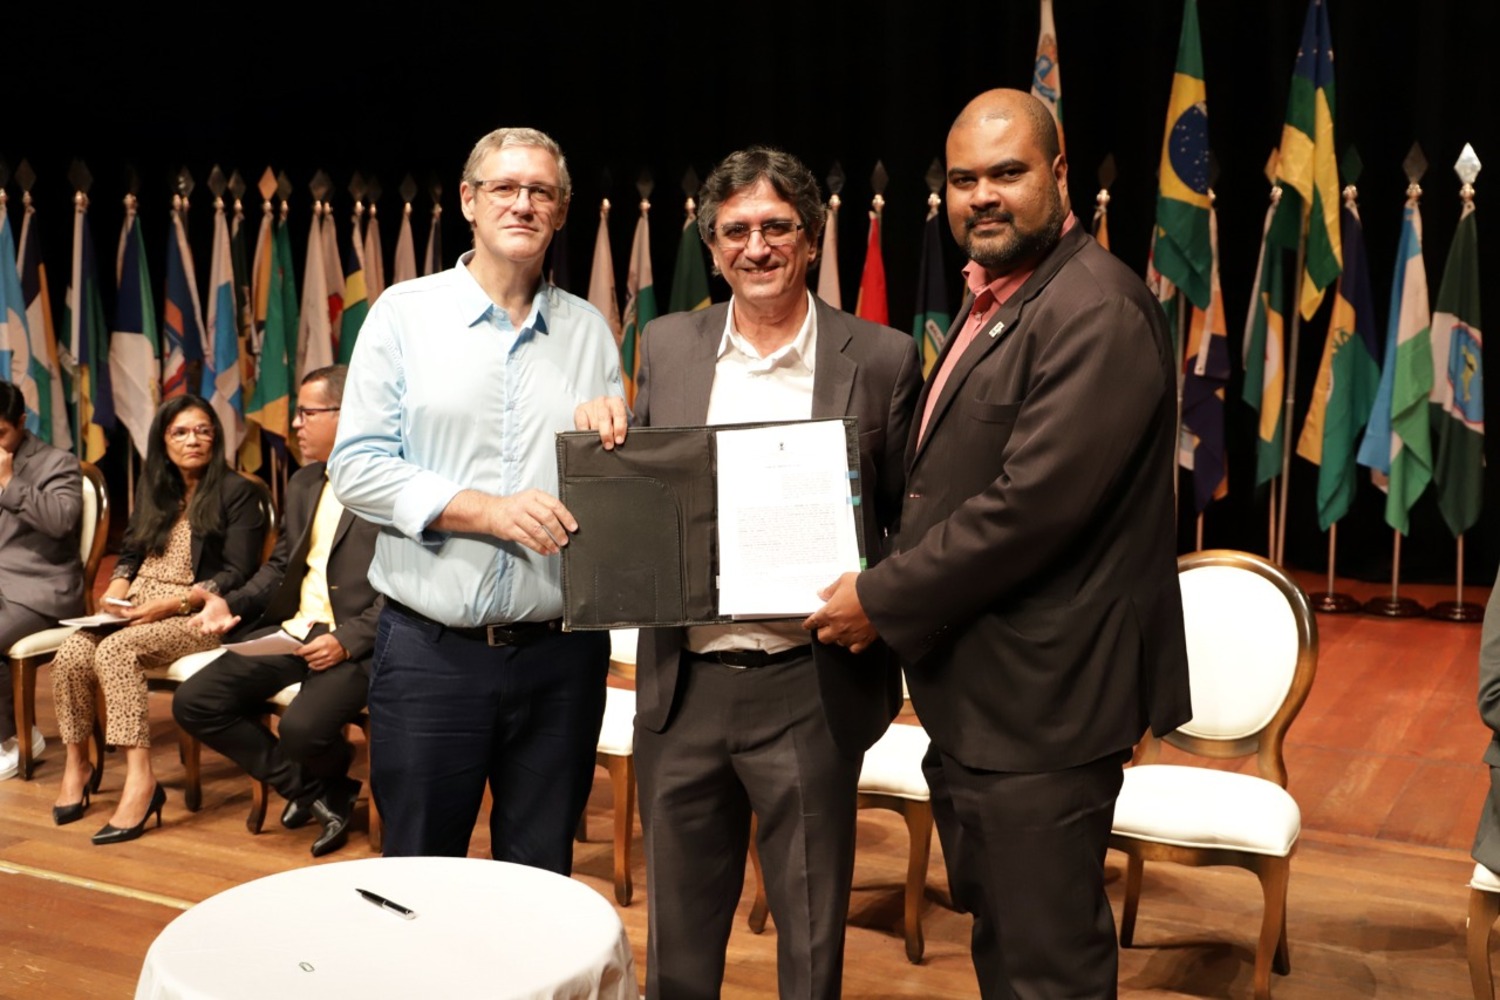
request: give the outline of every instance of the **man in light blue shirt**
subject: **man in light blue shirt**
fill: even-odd
[[[572,429],[575,406],[599,395],[623,396],[617,346],[603,317],[590,305],[542,280],[544,252],[566,216],[571,187],[564,158],[555,141],[534,129],[507,128],[482,137],[468,158],[460,187],[461,207],[473,230],[474,246],[452,270],[392,286],[371,309],[354,352],[329,474],[335,493],[348,508],[381,526],[370,580],[388,599],[377,633],[370,684],[372,790],[386,825],[384,854],[465,856],[486,781],[492,790],[491,853],[494,858],[570,873],[572,836],[591,787],[609,656],[606,633],[561,633],[560,549],[578,524],[556,497],[555,432]]]

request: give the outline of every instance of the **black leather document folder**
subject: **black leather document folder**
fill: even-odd
[[[725,623],[731,619],[719,614],[716,433],[728,429],[778,426],[762,423],[668,428],[631,428],[623,445],[606,452],[596,431],[559,433],[556,440],[561,500],[580,525],[561,552],[565,630]],[[851,416],[842,419],[858,543],[863,557],[857,425]]]

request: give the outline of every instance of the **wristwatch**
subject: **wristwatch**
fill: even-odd
[[[179,610],[180,615],[185,616],[191,615],[194,610],[190,602],[188,595],[185,595],[180,599]]]

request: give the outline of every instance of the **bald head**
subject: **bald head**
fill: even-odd
[[[1057,245],[1069,212],[1066,159],[1060,153],[1055,123],[1046,107],[1025,92],[1004,89],[985,92],[969,103],[954,122],[947,139],[947,215],[956,240],[972,260],[983,267],[991,278],[1033,267]]]
[[[1047,107],[1029,93],[1014,89],[1000,88],[984,92],[973,99],[959,114],[950,128],[950,137],[957,131],[997,121],[1012,122],[1022,125],[1037,142],[1044,156],[1051,160],[1060,155],[1061,149],[1056,123]]]

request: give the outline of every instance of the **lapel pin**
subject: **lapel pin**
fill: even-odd
[[[989,332],[989,337],[994,338],[1004,331],[1005,325],[1003,321],[999,321]]]

